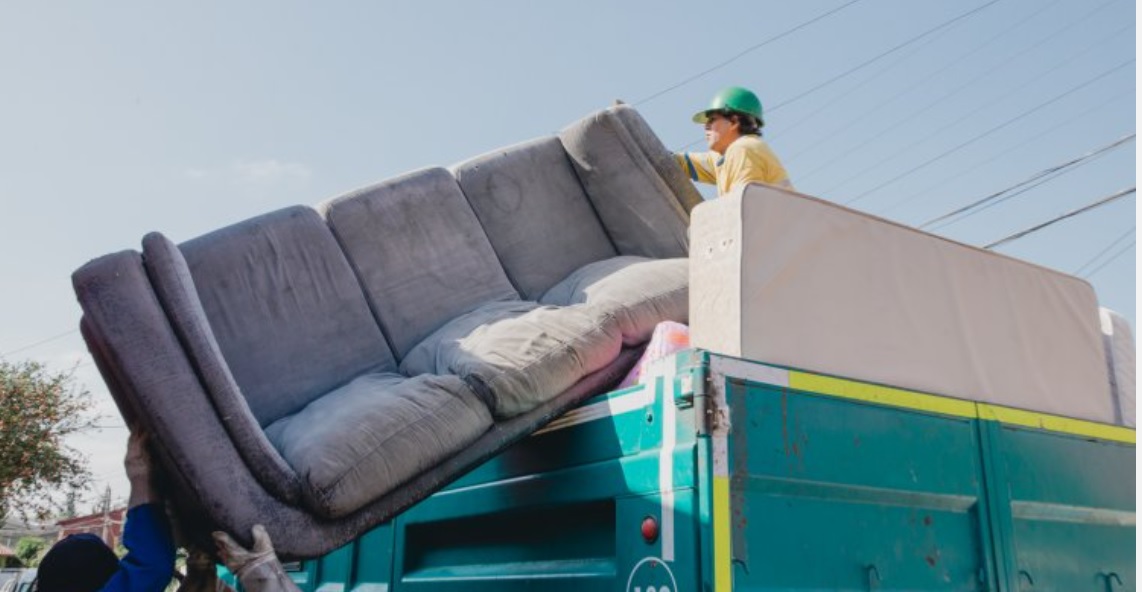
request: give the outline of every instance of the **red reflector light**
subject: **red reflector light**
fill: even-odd
[[[655,542],[659,535],[659,530],[657,520],[652,516],[646,516],[642,522],[641,527],[641,533],[646,543],[650,544]]]

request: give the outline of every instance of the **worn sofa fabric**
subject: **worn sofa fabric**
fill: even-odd
[[[524,299],[535,300],[553,285],[581,266],[618,255],[607,235],[577,177],[559,139],[550,137],[513,146],[468,160],[452,168],[463,192],[475,212],[507,274]]]
[[[351,268],[324,221],[310,208],[298,206],[267,214],[200,236],[181,245],[203,307],[224,356],[250,408],[263,427],[295,411],[359,374],[397,368],[392,353],[373,319]]]
[[[266,429],[267,436],[305,479],[307,502],[323,516],[335,518],[345,516],[378,496],[378,483],[388,484],[388,489],[395,488],[421,472],[429,469],[473,442],[492,425],[492,420],[487,408],[457,376],[437,376],[426,374],[410,378],[394,373],[373,373],[364,375],[312,402],[296,414],[280,419]]]
[[[190,364],[194,367],[212,401],[227,432],[248,466],[261,483],[274,495],[287,502],[299,503],[302,485],[299,476],[267,439],[222,354],[196,291],[193,280],[182,254],[174,243],[159,233],[150,233],[143,239],[144,267],[156,296],[183,348]]]
[[[616,385],[639,356],[629,314],[612,299],[592,298],[590,289],[568,288],[565,302],[535,303],[569,275],[592,276],[592,283],[622,285],[626,266],[606,267],[620,252],[613,228],[600,220],[578,163],[571,164],[561,139],[547,137],[457,165],[464,186],[445,168],[419,171],[328,201],[317,212],[303,205],[272,212],[177,245],[156,232],[145,237],[142,254],[128,250],[96,259],[74,272],[73,283],[84,313],[80,329],[125,420],[153,434],[156,455],[174,485],[171,494],[190,538],[208,547],[210,529],[222,529],[245,537],[255,523],[265,524],[283,558],[303,558],[327,553],[420,500],[586,398]],[[578,147],[591,154],[592,125],[646,127],[633,111],[617,118],[587,117]],[[647,174],[656,173],[657,155],[626,155]],[[673,221],[657,234],[641,235],[650,242],[671,234]],[[645,280],[654,287],[673,283],[665,274]],[[676,212],[678,194],[660,195]],[[594,175],[589,182],[598,190],[607,176]],[[646,148],[630,131],[632,151]],[[610,143],[614,130],[598,136]]]
[[[615,318],[588,305],[562,307],[542,306],[532,301],[490,303],[451,321],[416,346],[402,362],[401,369],[405,374],[434,373],[450,373],[464,377],[474,388],[485,393],[497,418],[512,417],[528,411],[568,388],[583,377],[603,367],[616,358],[622,346],[620,329]]]
[[[688,252],[687,228],[689,211],[703,200],[701,196],[673,162],[671,154],[632,108],[621,105],[598,112],[563,129],[559,137],[598,215],[620,254],[661,258],[684,257]]]
[[[405,175],[334,199],[325,205],[326,217],[345,253],[358,273],[366,295],[398,358],[403,358],[412,347],[448,321],[487,302],[520,299],[501,266],[482,228],[454,178],[445,168],[431,168]]]
[[[227,429],[254,474],[270,490],[291,503],[300,495],[316,513],[329,517],[345,515],[474,440],[491,425],[489,414],[456,376],[407,378],[395,373],[396,363],[370,312],[353,272],[325,222],[310,208],[295,207],[260,216],[190,241],[182,247],[190,264],[185,266],[180,250],[156,232],[144,238],[144,255],[150,278],[175,331],[211,395]],[[265,434],[254,420],[257,416],[277,427]],[[249,341],[258,334],[274,338],[262,344]],[[222,347],[215,345],[211,328],[216,326]],[[282,456],[292,471],[280,468]],[[284,430],[290,437],[273,439]]]
[[[542,304],[566,306],[576,304],[587,304],[615,317],[619,324],[623,342],[626,346],[647,343],[657,323],[667,320],[682,323],[688,323],[689,305],[689,275],[688,258],[658,260],[632,256],[622,256],[589,264],[575,271],[546,292],[539,300]]]

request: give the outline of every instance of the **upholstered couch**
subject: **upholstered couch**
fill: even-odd
[[[141,248],[98,257],[74,273],[73,283],[84,313],[80,328],[126,421],[150,431],[188,538],[199,543],[216,527],[243,536],[256,522],[266,525],[282,557],[310,557],[330,551],[416,502],[591,395],[607,390],[629,369],[658,321],[687,321],[687,214],[701,199],[636,111],[620,105],[594,114],[553,135],[500,150],[452,166],[411,172],[311,207],[294,205],[176,244],[158,232],[144,236]]]

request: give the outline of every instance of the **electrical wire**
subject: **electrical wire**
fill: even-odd
[[[1055,40],[1059,34],[1080,24],[1117,0],[1110,0],[1072,21],[1041,38],[1035,43],[1015,53],[960,85],[949,93],[944,93],[918,110],[867,137],[844,152],[840,153],[813,169],[798,176],[798,181],[802,183],[828,167],[837,161],[847,157],[857,150],[893,131],[959,94],[1013,61],[1046,43]],[[864,175],[903,153],[907,153],[913,147],[933,137],[967,119],[972,115],[1016,93],[1028,85],[1061,68],[1065,65],[1134,26],[1130,24],[1102,38],[1060,62],[1055,62],[1051,68],[1028,80],[1006,93],[980,106],[954,121],[899,150],[887,158],[880,158],[878,164],[849,177],[823,192],[828,193],[854,179]]]
[[[982,51],[1000,39],[1009,36],[1011,32],[1021,27],[1045,11],[1057,4],[1061,0],[1055,0],[1041,6],[1038,10],[1000,31],[986,41],[977,45],[969,52],[953,57],[941,68],[933,69],[924,77],[910,84],[908,90],[897,94],[887,100],[879,102],[859,118],[848,118],[845,124],[828,132],[815,141],[783,159],[792,164],[796,162],[799,157],[827,141],[833,141],[842,133],[862,122],[867,120],[868,116],[881,110],[921,88],[930,80],[942,74],[954,66],[962,64],[970,57]],[[788,133],[792,126],[783,124],[782,133]],[[996,66],[984,73],[990,73]],[[945,98],[940,98],[936,102],[941,102]],[[1108,0],[1108,4],[1115,0]],[[801,175],[802,180],[806,177]]]
[[[929,220],[918,226],[919,229],[924,229],[932,225],[968,211],[968,215],[948,223],[954,223],[967,218],[975,212],[970,212],[985,204],[995,205],[1022,193],[1047,181],[1057,178],[1061,172],[1072,171],[1074,166],[1086,163],[1094,158],[1135,139],[1135,134],[1129,134],[1081,156],[1053,166],[1043,170],[1020,182],[1000,190],[978,200]],[[1051,177],[1024,190],[1007,196],[1002,196],[1048,176]]]
[[[848,205],[856,202],[879,190],[884,188],[978,141],[1066,97],[1137,61],[1133,58],[1115,66],[1104,72],[1028,110],[967,140],[878,185],[873,187],[842,203]]]
[[[828,11],[765,40],[760,43],[753,45],[712,67],[702,71],[666,88],[634,102],[633,106],[640,106],[663,95],[692,82],[726,66],[754,51],[771,43],[787,36],[861,1],[862,0],[852,0],[838,7]]]
[[[1136,228],[1131,228],[1118,237],[1095,255],[1074,271],[1073,270],[1072,275],[1080,276],[1086,269],[1089,266],[1096,261],[1113,248],[1120,242],[1132,235],[1136,233]]]
[[[7,357],[16,353],[19,353],[71,335],[78,332],[78,329],[73,329],[62,333],[58,334],[24,346],[0,354],[0,357]]]
[[[961,20],[969,17],[997,3],[1002,0],[991,0],[986,3],[946,21],[904,42],[897,45],[892,48],[813,87],[768,109],[771,113],[781,108],[799,100],[873,63],[923,38],[949,26]]]
[[[1136,244],[1136,240],[1126,245],[1112,256],[1097,267],[1084,276],[1081,276],[1085,279],[1089,279],[1099,272],[1105,267],[1132,249]]]
[[[909,196],[893,203],[877,211],[877,215],[885,216],[893,210],[905,204],[925,196],[928,192],[953,180],[964,178],[970,173],[987,164],[993,164],[1008,154],[1048,135],[1058,134],[1067,127],[1081,122],[1087,115],[1100,111],[1111,103],[1127,98],[1134,102],[1134,91],[1132,87],[1128,92],[1124,92],[1092,105],[1081,111],[1076,113],[1059,125],[1048,127],[1038,133],[1023,139],[1002,150],[982,158],[966,168],[954,172],[942,178]]]
[[[1047,221],[1015,233],[982,246],[985,249],[991,249],[998,246],[1024,237],[1061,221],[1117,200],[1121,198],[1135,193],[1135,187],[1131,187],[1095,201],[1083,207],[1067,212]]]

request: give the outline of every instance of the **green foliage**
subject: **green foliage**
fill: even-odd
[[[35,537],[23,537],[18,540],[15,547],[14,552],[17,559],[26,567],[34,567],[38,565],[43,555],[49,547],[48,543],[44,539]]]
[[[40,520],[63,509],[63,504],[51,494],[56,491],[83,487],[91,480],[85,458],[77,451],[64,444],[64,437],[92,426],[86,412],[91,408],[91,397],[87,391],[74,385],[73,372],[50,373],[42,364],[30,361],[16,363],[0,360],[0,521],[12,511],[27,520],[33,517]]]

